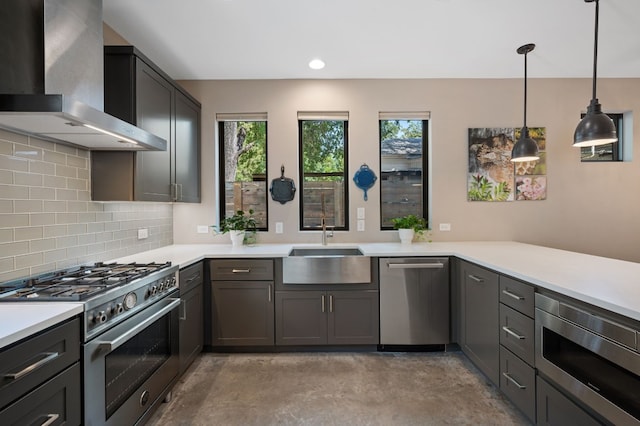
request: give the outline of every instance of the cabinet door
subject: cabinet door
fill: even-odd
[[[150,151],[138,152],[136,156],[136,178],[134,188],[136,201],[171,201],[172,165],[171,161],[173,140],[173,131],[172,126],[174,89],[168,81],[141,60],[136,59],[136,126],[167,140],[167,151]]]
[[[203,346],[203,288],[201,284],[181,295],[181,304],[179,336],[179,346],[180,372],[183,373],[201,351]]]
[[[334,291],[328,293],[328,344],[344,345],[365,344],[370,344],[374,345],[379,343],[379,299],[377,291]]]
[[[274,344],[274,325],[273,282],[267,281],[212,281],[212,346],[269,346]]]
[[[461,325],[461,349],[494,384],[499,385],[499,317],[498,274],[467,262],[461,262],[460,266],[462,318]]]
[[[537,376],[536,390],[537,394],[537,424],[548,426],[565,426],[569,425],[590,426],[596,426],[601,424],[568,398],[546,381],[539,376]]]
[[[322,291],[284,291],[276,293],[276,345],[319,345],[327,343],[327,316],[328,302],[326,293]]]
[[[175,91],[175,135],[174,144],[175,176],[175,200],[181,202],[200,202],[200,107],[192,102],[180,91]]]

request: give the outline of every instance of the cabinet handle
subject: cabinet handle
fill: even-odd
[[[44,356],[44,357],[16,373],[5,374],[4,377],[8,379],[15,380],[19,379],[28,374],[34,370],[52,361],[59,356],[59,352],[46,352],[39,354]]]
[[[268,288],[268,302],[271,302],[271,286],[269,283]]]
[[[516,338],[520,340],[524,340],[525,338],[525,336],[520,335],[515,332],[508,327],[507,326],[503,326],[502,329],[509,334]]]
[[[527,386],[522,385],[512,377],[511,376],[509,373],[505,372],[502,372],[503,376],[513,383],[515,386],[522,390],[527,388],[525,387]]]
[[[249,273],[252,271],[249,269],[232,269],[232,273]]]
[[[48,426],[53,424],[60,416],[59,414],[48,414],[45,422],[40,425],[43,426]]]
[[[187,319],[186,300],[181,300],[181,311],[182,311],[179,317],[179,320],[183,320],[183,321]]]
[[[524,300],[525,298],[509,291],[507,290],[502,290],[502,293],[514,299],[519,300]]]
[[[444,268],[444,264],[440,262],[434,263],[403,263],[405,264],[399,263],[388,263],[387,265],[389,269],[440,269]]]
[[[480,283],[484,282],[484,279],[475,275],[471,274],[468,274],[468,277],[474,281]]]
[[[198,272],[197,274],[193,276],[186,280],[185,284],[188,284],[194,281],[195,280],[200,278],[200,273]]]
[[[332,313],[333,311],[333,295],[329,295],[329,312]]]
[[[178,199],[178,201],[182,201],[183,197],[183,185],[181,184],[177,184],[179,191],[176,192],[179,192]]]
[[[322,295],[321,298],[321,312],[324,313],[325,311],[325,295]]]

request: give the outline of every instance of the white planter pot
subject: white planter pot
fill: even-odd
[[[230,231],[229,232],[232,245],[233,246],[239,246],[243,245],[243,243],[245,235],[245,231],[243,230],[232,230]]]
[[[398,233],[402,244],[411,244],[413,240],[414,236],[414,230],[412,229],[398,229]]]

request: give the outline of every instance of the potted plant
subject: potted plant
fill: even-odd
[[[255,233],[257,222],[253,215],[254,211],[250,209],[247,214],[242,210],[237,210],[231,217],[226,217],[220,221],[219,230],[218,232],[222,234],[229,233],[233,247],[234,246],[242,245],[247,237],[248,233]]]
[[[405,216],[391,219],[395,229],[397,229],[402,243],[411,243],[415,235],[422,236],[427,229],[427,222],[424,218],[411,214]]]

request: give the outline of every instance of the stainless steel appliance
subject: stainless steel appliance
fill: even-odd
[[[586,306],[576,306],[561,299],[536,293],[535,298],[536,350],[536,366],[540,374],[546,377],[588,407],[590,407],[607,421],[619,425],[640,425],[640,354],[639,339],[640,333],[633,323],[625,324],[603,312],[594,313]]]
[[[168,395],[179,370],[178,347],[178,311],[179,303],[176,275],[178,267],[170,264],[110,264],[98,263],[91,266],[83,266],[27,279],[1,284],[0,302],[41,301],[79,301],[84,304],[82,341],[83,345],[83,400],[85,425],[113,425],[134,424],[143,419],[146,413]]]
[[[449,258],[379,258],[380,293],[380,345],[442,345],[450,343],[449,284]]]

